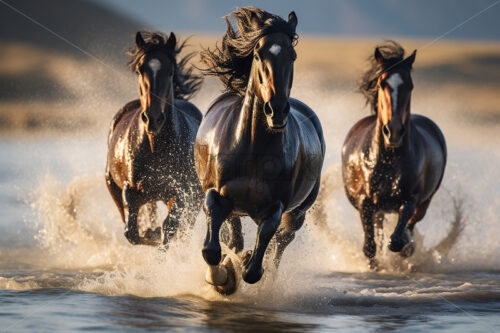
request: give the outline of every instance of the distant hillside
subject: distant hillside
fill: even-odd
[[[132,38],[137,30],[144,27],[132,19],[92,2],[81,0],[5,0],[23,13],[90,53],[109,62],[121,62],[125,61],[124,51],[133,40]],[[66,43],[62,40],[1,3],[0,4],[0,43],[6,43],[10,42],[23,43],[40,48],[57,52],[80,58],[87,58],[80,51]]]

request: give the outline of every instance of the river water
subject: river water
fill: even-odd
[[[279,272],[266,271],[263,280],[255,285],[240,284],[237,293],[229,297],[218,296],[204,281],[205,264],[200,253],[205,231],[204,217],[200,215],[193,230],[186,233],[165,252],[152,247],[130,245],[123,236],[123,225],[105,186],[103,173],[106,153],[106,135],[54,135],[0,140],[0,331],[34,331],[103,330],[126,331],[141,328],[154,331],[175,330],[226,332],[257,331],[289,332],[342,330],[357,331],[393,330],[402,331],[500,331],[500,247],[499,210],[500,206],[499,169],[500,162],[498,126],[484,124],[468,126],[448,112],[433,115],[448,139],[449,161],[442,187],[435,197],[425,219],[418,224],[417,251],[412,258],[405,260],[387,251],[385,243],[379,253],[381,271],[371,273],[361,251],[363,234],[357,213],[346,200],[341,183],[339,163],[341,143],[350,125],[368,111],[348,112],[344,110],[361,109],[360,96],[340,103],[341,96],[325,95],[315,105],[325,129],[328,151],[324,169],[324,180],[317,208],[308,216],[306,224],[286,251]],[[245,248],[253,248],[256,229],[251,221],[244,220]],[[432,116],[429,102],[415,99],[423,113]],[[388,217],[385,233],[390,233],[395,217]]]

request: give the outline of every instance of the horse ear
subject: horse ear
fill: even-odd
[[[295,32],[296,25],[297,27],[298,20],[296,15],[294,11],[291,11],[288,16],[288,22]]]
[[[171,32],[169,37],[166,43],[166,47],[169,49],[174,50],[176,45],[176,37],[174,33],[172,32]]]
[[[415,60],[416,56],[417,49],[416,51],[415,49],[412,53],[406,60],[407,63],[410,67],[411,68]]]
[[[375,48],[374,57],[378,64],[382,65],[384,61],[384,58],[378,47]]]
[[[136,46],[140,49],[142,49],[145,44],[146,44],[144,40],[140,31],[139,30],[136,34]]]

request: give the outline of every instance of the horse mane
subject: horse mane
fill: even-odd
[[[377,113],[378,93],[377,85],[379,76],[384,72],[397,66],[404,63],[403,61],[405,51],[400,44],[391,40],[385,42],[376,46],[378,48],[384,59],[383,63],[379,65],[373,53],[368,59],[371,67],[366,71],[358,82],[358,86],[361,93],[365,96],[366,104],[370,104],[373,113]]]
[[[262,37],[268,34],[278,32],[287,34],[294,44],[299,39],[294,27],[280,17],[249,5],[248,7],[237,8],[235,11],[225,16],[227,28],[220,47],[217,43],[213,50],[206,48],[200,54],[202,62],[207,66],[202,70],[205,75],[217,76],[225,85],[224,91],[236,94],[240,96],[244,96],[248,82],[253,59],[253,51],[256,44]],[[229,19],[233,19],[237,26],[237,31],[233,25]]]
[[[185,47],[187,40],[181,42],[177,41],[173,50],[166,47],[168,36],[160,32],[140,31],[141,35],[146,43],[141,49],[135,45],[126,52],[131,57],[127,63],[130,70],[137,73],[137,67],[143,56],[158,51],[164,52],[174,64],[175,67],[173,80],[174,84],[174,98],[179,99],[187,100],[198,91],[203,80],[201,76],[193,73],[193,67],[188,65],[189,60],[194,56],[194,52],[188,54],[177,61],[177,57]]]

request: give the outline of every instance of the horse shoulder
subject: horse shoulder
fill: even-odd
[[[233,93],[223,93],[215,98],[212,102],[210,102],[206,112],[204,116],[206,117],[212,110],[229,109],[236,104],[240,104],[242,100],[243,99],[239,96]]]
[[[117,126],[122,120],[128,116],[132,115],[139,110],[140,110],[141,104],[140,106],[140,101],[138,99],[132,101],[128,103],[117,112],[113,117],[110,126],[109,134],[108,139],[108,145],[110,144],[116,128],[117,128]]]
[[[411,119],[418,132],[422,134],[421,132],[424,131],[429,134],[440,144],[445,160],[446,160],[447,156],[447,152],[446,141],[442,132],[436,123],[429,118],[422,115],[413,114]],[[422,135],[423,137],[427,137],[426,135]]]
[[[304,116],[311,122],[315,129],[318,135],[321,145],[322,154],[325,155],[326,146],[323,133],[322,126],[315,112],[308,106],[304,103],[294,98],[290,98],[289,101],[292,108]]]
[[[343,145],[342,154],[343,156],[347,153],[353,148],[356,147],[361,150],[360,144],[364,143],[363,142],[362,138],[366,137],[371,131],[375,127],[376,121],[376,115],[371,115],[361,119],[353,125],[347,134]]]
[[[199,109],[192,103],[186,100],[180,99],[175,99],[175,107],[181,110],[185,113],[185,115],[191,118],[196,121],[197,124],[199,125],[203,117],[203,116]]]

